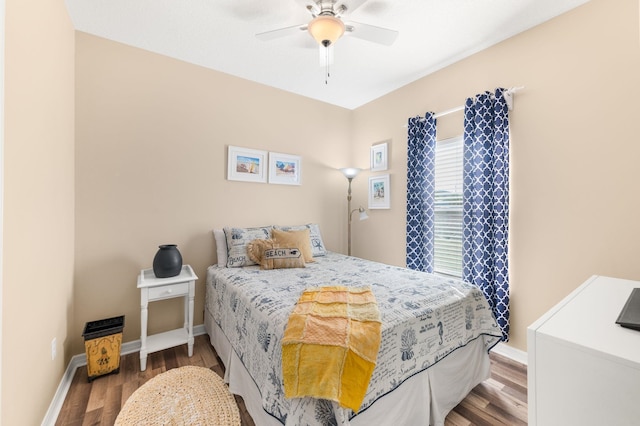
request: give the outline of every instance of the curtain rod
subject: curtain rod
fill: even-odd
[[[513,87],[506,90],[503,94],[507,103],[508,109],[511,110],[513,109],[513,94],[525,88],[524,86],[519,86],[517,87]],[[434,114],[434,118],[438,118],[456,112],[464,110],[464,105],[462,105]],[[406,128],[408,124],[404,124],[402,127]]]
[[[434,114],[433,116],[434,118],[438,118],[456,112],[463,110],[464,110],[464,105],[462,105]]]

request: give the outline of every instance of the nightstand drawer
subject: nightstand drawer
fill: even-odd
[[[163,286],[151,287],[148,291],[148,297],[149,301],[180,296],[188,295],[189,283],[184,283],[179,283]]]

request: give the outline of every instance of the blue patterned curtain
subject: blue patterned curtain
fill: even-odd
[[[415,117],[408,119],[408,156],[407,179],[406,263],[408,268],[432,273],[434,262],[434,215],[435,193],[435,155],[436,121],[432,113],[426,113],[425,118]]]
[[[463,279],[478,286],[486,296],[502,331],[504,341],[508,341],[509,331],[509,285],[508,262],[509,182],[509,131],[508,108],[503,94],[505,89],[498,88],[494,94],[487,92],[466,100],[465,106],[464,129],[463,189]]]

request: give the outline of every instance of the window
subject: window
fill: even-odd
[[[435,165],[435,199],[434,260],[434,273],[462,277],[462,196],[463,174],[463,140],[462,136],[436,142]]]

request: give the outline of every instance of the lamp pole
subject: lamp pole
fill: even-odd
[[[351,191],[351,183],[353,179],[353,177],[348,177],[348,194],[347,198],[348,202],[348,206],[347,210],[348,216],[348,255],[351,256],[351,202],[352,198]]]
[[[351,256],[351,212],[352,214],[351,208],[352,192],[351,187],[352,181],[362,169],[356,168],[342,168],[340,170],[348,180],[348,194],[347,198],[348,204],[347,209],[348,231],[348,255]]]

